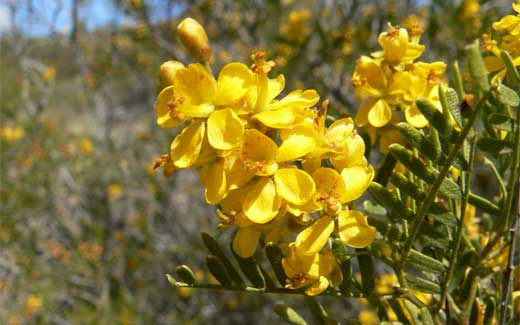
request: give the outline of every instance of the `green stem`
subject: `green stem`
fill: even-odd
[[[469,196],[470,187],[469,185],[471,180],[472,170],[475,153],[476,141],[476,137],[474,137],[471,142],[468,170],[461,175],[464,195],[461,202],[459,223],[457,229],[455,245],[449,260],[449,268],[446,276],[444,279],[441,290],[441,297],[434,311],[433,316],[437,315],[442,306],[443,303],[446,299],[448,292],[448,288],[455,269],[456,261],[459,251],[463,233],[465,217],[466,213],[465,212]]]
[[[503,230],[505,230],[509,227],[511,218],[515,190],[518,177],[518,172],[519,168],[518,166],[520,158],[520,108],[517,108],[515,141],[515,145],[513,149],[513,160],[511,166],[512,166],[512,170],[508,184],[508,193],[506,201],[503,212],[503,220],[505,221],[503,225]]]
[[[176,287],[186,287],[198,289],[239,292],[258,293],[286,294],[293,295],[301,295],[305,294],[300,290],[297,290],[281,288],[263,288],[247,287],[243,288],[235,287],[224,287],[220,285],[214,284],[197,284],[191,285],[181,282],[177,282],[173,285]],[[362,298],[366,296],[360,293],[355,293],[351,292],[348,296],[343,295],[341,292],[329,290],[320,294],[320,296],[348,297],[355,298]]]
[[[486,101],[490,94],[491,90],[490,90],[481,98],[478,104],[475,108],[461,132],[454,145],[451,149],[447,158],[435,181],[428,192],[427,196],[420,208],[412,225],[410,234],[405,243],[403,251],[403,256],[400,262],[400,268],[403,268],[408,257],[416,237],[419,233],[420,227],[425,218],[427,212],[431,205],[434,201],[437,193],[447,174],[458,152],[462,146],[472,127],[479,113],[485,104]]]

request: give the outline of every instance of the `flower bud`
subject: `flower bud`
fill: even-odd
[[[190,53],[192,57],[204,63],[208,62],[211,56],[211,47],[208,40],[206,33],[203,27],[200,23],[195,20],[191,18],[186,18],[179,24],[177,28],[179,35],[181,41],[186,48]]]
[[[158,92],[159,92],[166,87],[172,85],[176,72],[185,66],[181,62],[170,60],[162,63],[159,69],[158,82]]]

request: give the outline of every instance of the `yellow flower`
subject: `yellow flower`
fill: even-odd
[[[5,127],[0,129],[0,137],[8,142],[15,142],[22,138],[24,134],[24,130],[20,127]]]
[[[410,125],[419,128],[427,126],[428,121],[417,108],[415,103],[418,98],[424,97],[430,99],[435,106],[441,108],[438,96],[438,88],[441,83],[447,66],[442,62],[413,62],[424,52],[424,46],[419,43],[420,36],[423,31],[416,24],[412,24],[409,31],[403,28],[389,26],[388,31],[381,33],[378,39],[383,51],[372,53],[372,57],[363,56],[358,59],[353,73],[352,82],[356,96],[362,99],[362,103],[355,117],[355,124],[359,126],[366,126],[372,141],[374,143],[378,134],[381,140],[380,145],[381,151],[385,152],[389,144],[400,141],[394,127],[401,119],[399,111],[403,113],[406,120]]]
[[[295,244],[291,243],[289,246],[289,253],[282,260],[282,266],[287,277],[287,283],[285,287],[293,289],[309,286],[305,291],[306,295],[313,296],[318,295],[327,289],[330,284],[336,285],[342,282],[341,272],[335,258],[330,249],[324,248],[321,253],[303,254],[299,252]]]
[[[364,310],[359,313],[358,318],[359,322],[363,325],[376,325],[380,324],[380,322],[379,318],[375,312],[367,310]]]
[[[194,58],[202,62],[208,62],[211,56],[211,47],[205,31],[201,24],[195,20],[191,18],[186,18],[178,25],[177,30],[182,43]]]
[[[31,316],[33,316],[39,312],[43,305],[43,301],[41,297],[37,295],[31,294],[27,297],[25,304],[25,307],[24,307],[26,315]]]
[[[94,155],[96,151],[94,146],[91,140],[86,138],[79,140],[78,146],[82,154],[89,156]]]
[[[389,26],[388,31],[381,33],[378,39],[378,43],[383,49],[383,56],[389,63],[393,65],[401,63],[410,63],[421,55],[424,50],[424,46],[410,42],[409,36],[407,30],[404,28]]]
[[[43,77],[45,81],[51,81],[55,80],[56,74],[56,70],[55,66],[51,66],[53,65],[46,67],[43,74]]]
[[[317,169],[313,172],[312,176],[316,185],[316,191],[314,197],[314,201],[327,213],[331,215],[337,215],[343,208],[343,204],[353,201],[362,195],[366,190],[370,184],[374,175],[374,169],[370,166],[366,167],[362,166],[352,166],[354,167],[344,168],[339,174],[335,169],[322,167]]]
[[[487,34],[481,35],[484,42],[483,49],[492,53],[492,55],[485,57],[484,60],[486,67],[489,72],[498,72],[492,77],[492,82],[496,83],[499,79],[503,79],[506,75],[507,71],[500,55],[500,49],[507,51],[512,58],[513,66],[520,67],[520,1],[515,4],[512,4],[513,8],[517,15],[508,15],[502,18],[500,21],[493,24],[494,29],[503,33],[500,43],[491,39]]]
[[[513,9],[518,15],[508,15],[504,17],[498,22],[493,23],[492,27],[496,30],[503,30],[508,31],[511,35],[515,36],[516,35],[520,35],[520,2],[512,4]]]
[[[342,211],[338,216],[338,230],[340,238],[350,247],[358,248],[362,248],[366,247],[372,243],[375,237],[375,228],[369,225],[364,215],[358,211],[348,210],[346,211]]]
[[[280,27],[280,35],[290,40],[298,42],[302,42],[306,37],[309,32],[308,21],[311,15],[310,11],[306,9],[291,11],[289,15],[285,24]]]
[[[113,183],[109,185],[107,189],[110,198],[113,199],[119,198],[122,194],[123,192],[123,188],[120,184],[116,183]]]

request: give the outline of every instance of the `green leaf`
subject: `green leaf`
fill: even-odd
[[[520,83],[520,75],[511,57],[507,51],[501,51],[501,57],[506,67],[508,73],[512,78],[515,82]]]
[[[433,183],[439,173],[434,169],[425,165],[420,159],[414,156],[412,152],[404,148],[402,145],[396,143],[389,146],[390,152],[407,168],[418,177],[428,183]],[[458,199],[462,196],[459,186],[453,182],[450,178],[445,178],[442,183],[440,188],[440,192],[449,198]]]
[[[473,80],[475,81],[477,86],[484,91],[489,91],[490,87],[487,74],[487,71],[483,61],[479,46],[479,41],[475,39],[475,42],[471,45],[466,48],[466,56],[468,60],[470,74]]]
[[[458,98],[462,99],[464,96],[464,90],[463,86],[462,79],[458,63],[456,60],[453,64],[453,69],[452,73],[453,81]]]
[[[429,325],[433,325],[434,323],[433,319],[428,308],[426,307],[422,307],[420,310],[420,314],[419,316],[422,322],[422,324]]]
[[[490,215],[501,216],[502,214],[502,209],[498,206],[492,202],[476,194],[472,193],[469,194],[468,203],[469,203],[473,205],[480,210],[487,213],[492,214]]]
[[[403,323],[404,324],[410,324],[410,322],[408,318],[406,316],[402,308],[400,303],[398,302],[396,298],[392,297],[392,298],[388,300],[390,306],[395,313],[399,321]]]
[[[422,154],[430,160],[435,161],[441,156],[440,148],[437,148],[432,141],[425,137],[423,133],[419,130],[412,126],[404,122],[402,122],[397,124],[398,129],[405,139],[409,143],[415,148]]]
[[[375,287],[375,276],[374,265],[372,259],[370,255],[358,255],[357,257],[359,265],[362,281],[363,291],[367,294],[372,293]],[[358,249],[357,251],[363,251]]]
[[[195,284],[195,277],[192,270],[189,267],[185,265],[180,265],[175,269],[176,273],[180,280],[184,282],[189,285],[191,285]]]
[[[431,246],[439,248],[444,250],[448,248],[450,244],[450,242],[445,234],[438,232],[434,227],[424,222],[421,226],[420,238],[423,242],[424,246]]]
[[[172,275],[168,274],[166,274],[166,278],[168,282],[174,286],[178,285],[177,284],[176,280],[174,279]]]
[[[263,275],[260,267],[254,258],[254,257],[243,258],[239,256],[235,253],[233,249],[231,250],[240,267],[243,272],[243,274],[247,277],[254,287],[259,288],[266,288],[266,281]]]
[[[328,315],[324,308],[323,307],[315,297],[311,297],[306,295],[304,297],[304,302],[307,307],[315,317],[318,321],[319,324],[327,324],[329,320]]]
[[[433,258],[413,249],[412,249],[409,256],[408,263],[413,267],[419,270],[431,272],[442,272],[446,271],[447,267],[436,259]]]
[[[217,258],[218,258],[229,274],[232,280],[237,286],[243,288],[247,286],[244,281],[238,272],[235,268],[231,263],[218,243],[213,237],[206,233],[202,231],[201,236],[205,245],[210,252]]]
[[[284,304],[275,304],[274,306],[274,310],[276,314],[280,316],[283,320],[290,324],[299,325],[307,325],[307,323],[295,310],[288,306]]]
[[[342,294],[347,295],[350,291],[352,275],[352,269],[351,260],[347,260],[343,262],[342,262],[340,266],[341,271],[343,276],[343,280],[341,284],[339,286],[340,291],[341,289]]]
[[[440,136],[445,139],[451,141],[455,141],[458,136],[458,132],[451,126],[445,118],[443,114],[436,108],[430,100],[426,99],[420,99],[416,101],[417,107],[434,128],[438,131]]]
[[[502,84],[501,83],[497,90],[497,97],[498,101],[505,105],[515,107],[519,105],[520,99],[518,95],[515,91],[508,87]]]
[[[460,187],[450,178],[445,178],[443,181],[439,190],[440,192],[450,198],[454,199],[458,199],[462,198],[462,193]]]
[[[400,241],[402,237],[402,232],[398,225],[394,223],[395,224],[391,224],[372,216],[367,216],[367,220],[370,225],[375,227],[378,232],[383,236],[388,238],[394,241]]]
[[[233,282],[229,274],[220,259],[213,255],[208,255],[206,258],[206,264],[210,272],[217,280],[222,286],[227,287],[231,287]]]
[[[391,174],[397,162],[395,158],[392,154],[387,154],[384,159],[383,161],[377,170],[376,177],[375,175],[374,181],[384,186],[386,185]]]
[[[406,281],[411,289],[416,290],[422,292],[437,294],[440,293],[440,286],[437,284],[433,282],[408,273],[406,273],[405,276]]]
[[[396,214],[397,215],[405,219],[409,220],[413,219],[414,215],[413,211],[407,208],[402,201],[397,198],[393,193],[389,192],[386,188],[379,184],[374,181],[368,188],[369,193],[374,197],[377,202]]]
[[[455,227],[458,225],[458,221],[454,214],[439,203],[432,203],[427,213],[427,215],[431,217],[436,221],[451,227]]]
[[[408,195],[414,199],[420,201],[426,199],[426,193],[422,190],[414,183],[407,178],[401,173],[395,172],[390,179],[392,183],[397,187],[404,193]]]
[[[495,139],[487,137],[484,137],[479,139],[477,143],[477,147],[481,150],[495,155],[509,153],[514,145],[512,142],[505,140]]]
[[[350,255],[346,246],[341,239],[337,238],[333,238],[335,239],[332,239],[332,251],[334,255],[338,260],[341,263],[350,259]]]
[[[425,181],[432,184],[435,180],[435,174],[433,170],[425,165],[420,159],[414,156],[412,152],[401,145],[396,143],[389,146],[390,151],[396,158],[400,162],[408,169],[417,176]]]
[[[457,93],[454,89],[450,88],[448,88],[445,93],[446,100],[447,104],[447,108],[448,108],[451,114],[451,115],[457,124],[462,130],[463,127],[463,121],[461,113],[459,106],[459,99]]]
[[[488,116],[488,123],[492,125],[495,129],[496,128],[500,130],[511,132],[514,128],[515,120],[510,117],[506,115],[497,113],[493,113]]]
[[[365,200],[362,205],[363,205],[363,209],[368,213],[370,214],[383,216],[386,215],[387,211],[386,210],[383,206],[376,204],[369,200]]]
[[[492,325],[495,317],[496,303],[495,299],[492,297],[488,297],[485,302],[486,306],[484,314],[484,319],[483,324],[486,325]]]
[[[274,243],[270,242],[265,245],[265,252],[267,257],[276,276],[279,283],[282,287],[286,285],[286,276],[281,263],[284,256],[279,246]]]

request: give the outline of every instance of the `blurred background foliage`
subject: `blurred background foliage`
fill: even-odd
[[[174,136],[156,126],[153,108],[156,92],[156,73],[161,62],[172,59],[189,62],[175,34],[175,26],[189,15],[204,24],[212,43],[214,72],[232,59],[250,64],[250,55],[256,49],[265,49],[277,65],[273,74],[284,73],[288,89],[313,88],[331,101],[331,111],[338,116],[354,114],[358,104],[352,95],[350,78],[356,59],[376,49],[378,35],[389,23],[410,26],[417,22],[425,31],[422,41],[426,46],[424,60],[452,62],[460,57],[464,46],[483,33],[491,33],[491,23],[510,10],[510,1],[394,1],[270,0],[266,1],[78,0],[4,0],[0,5],[0,124],[0,323],[106,324],[263,323],[280,320],[272,312],[273,302],[280,300],[301,304],[299,300],[290,297],[177,290],[168,285],[164,275],[180,264],[198,265],[197,277],[213,281],[202,269],[204,254],[199,232],[204,230],[225,238],[231,234],[218,234],[214,212],[204,202],[196,173],[183,171],[168,179],[153,171],[153,160],[163,154]],[[354,301],[327,301],[325,305],[341,311],[333,314],[357,318],[359,308]]]

